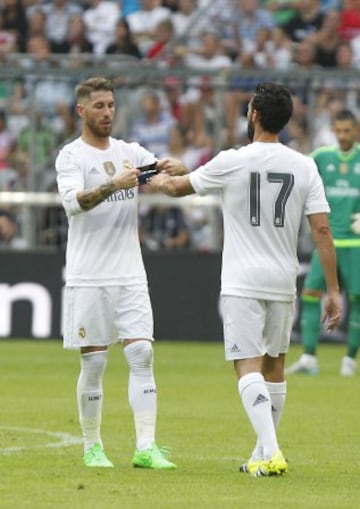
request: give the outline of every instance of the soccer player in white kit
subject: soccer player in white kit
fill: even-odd
[[[113,83],[106,78],[94,77],[79,84],[76,89],[77,112],[82,122],[82,131],[79,137],[62,148],[56,159],[57,184],[69,222],[66,262],[66,280],[64,324],[64,348],[81,350],[81,365],[77,388],[78,413],[84,441],[83,463],[90,467],[113,467],[105,454],[100,431],[103,395],[103,377],[107,363],[108,347],[118,341],[122,342],[129,369],[128,397],[135,419],[136,449],[131,463],[137,467],[160,469],[173,469],[177,466],[168,460],[164,451],[155,444],[155,432],[157,409],[156,387],[153,372],[153,319],[146,275],[142,259],[138,235],[137,212],[139,167],[156,162],[154,155],[136,143],[128,143],[110,137],[115,106]]]
[[[312,233],[326,277],[327,293],[322,320],[328,319],[327,328],[332,331],[340,319],[341,307],[336,270],[336,257],[328,221],[329,208],[319,174],[312,159],[284,146],[279,142],[278,133],[287,124],[293,109],[291,94],[285,86],[273,83],[263,83],[257,87],[248,107],[248,134],[252,143],[242,148],[222,151],[210,161],[190,174],[181,162],[171,159],[160,160],[157,166],[163,172],[151,178],[151,187],[172,196],[184,196],[195,192],[201,195],[218,191],[221,197],[224,227],[224,241],[222,261],[221,292],[225,350],[225,358],[234,362],[240,398],[257,437],[257,442],[249,460],[239,470],[257,476],[280,475],[288,470],[287,463],[279,447],[276,431],[284,406],[286,394],[286,382],[284,378],[285,355],[288,350],[293,322],[298,265],[297,252],[298,234],[303,213],[308,217]]]

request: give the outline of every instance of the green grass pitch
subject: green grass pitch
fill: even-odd
[[[223,359],[222,343],[157,342],[155,346],[155,370],[158,388],[159,406],[157,444],[171,446],[173,459],[178,465],[178,470],[166,472],[134,469],[131,465],[134,442],[133,422],[127,399],[127,369],[120,346],[111,349],[104,382],[105,392],[102,434],[108,456],[116,464],[114,469],[87,469],[81,465],[82,445],[78,442],[67,446],[70,437],[80,438],[76,411],[75,388],[79,365],[78,352],[64,352],[60,341],[17,341],[1,340],[0,345],[1,401],[0,440],[0,507],[6,509],[151,509],[216,509],[239,508],[264,509],[354,509],[360,506],[359,484],[360,464],[359,444],[360,408],[359,375],[353,378],[339,377],[340,360],[345,350],[343,346],[321,345],[319,351],[321,374],[315,377],[299,375],[288,378],[288,397],[278,436],[283,451],[289,462],[289,473],[280,478],[252,478],[238,472],[238,464],[246,460],[254,444],[254,436],[239,400],[232,366]],[[288,358],[290,364],[300,353],[299,345],[293,345]]]

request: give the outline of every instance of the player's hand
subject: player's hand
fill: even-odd
[[[360,235],[360,213],[355,213],[351,215],[352,222],[350,227],[353,233],[357,234],[355,235]]]
[[[160,159],[157,163],[156,168],[160,171],[162,171],[166,173],[171,176],[178,176],[187,174],[189,172],[186,166],[180,161],[176,159],[170,158],[163,158],[165,159]]]
[[[123,171],[113,178],[113,182],[115,185],[117,189],[129,189],[138,186],[138,176],[140,173],[139,169],[133,168],[128,168]]]
[[[338,291],[336,291],[326,295],[321,321],[323,323],[327,322],[326,326],[328,331],[330,332],[336,329],[337,326],[341,317],[342,309],[341,297]]]
[[[170,179],[171,177],[166,173],[159,173],[153,176],[152,176],[148,182],[148,186],[152,191],[157,192],[162,191],[162,186],[167,183]]]

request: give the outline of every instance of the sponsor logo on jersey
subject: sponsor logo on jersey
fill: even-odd
[[[123,160],[122,162],[124,169],[130,169],[134,167],[132,163],[128,160]]]
[[[135,195],[135,190],[132,188],[129,189],[123,189],[116,192],[109,196],[109,197],[104,201],[113,203],[114,202],[118,202],[126,200],[133,199]]]
[[[347,163],[343,162],[339,164],[339,170],[341,174],[347,174],[349,170],[349,165]]]
[[[80,327],[78,333],[79,337],[82,339],[84,339],[86,335],[86,332],[84,327]]]
[[[105,171],[111,178],[116,173],[116,169],[113,162],[111,161],[105,161],[107,162],[103,162],[103,166],[105,170]]]
[[[334,172],[335,170],[335,165],[331,163],[327,165],[326,170],[329,172]]]

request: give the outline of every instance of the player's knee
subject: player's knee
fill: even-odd
[[[130,369],[135,370],[140,370],[145,369],[152,368],[153,362],[153,352],[152,343],[147,340],[140,340],[129,344],[124,349],[124,353],[128,363]]]

